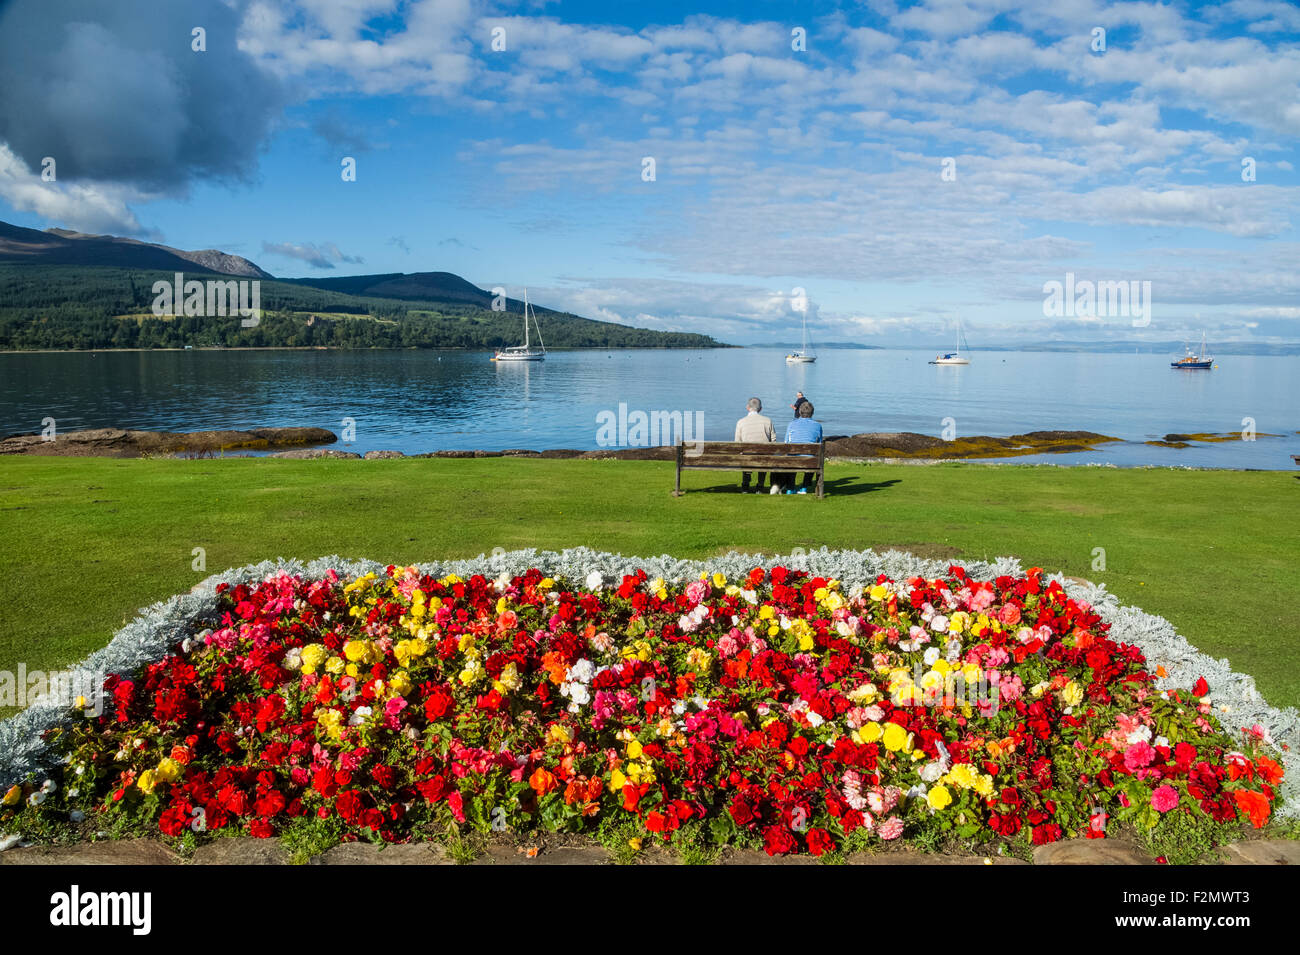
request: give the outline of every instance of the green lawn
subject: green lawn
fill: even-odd
[[[1030,564],[1103,582],[1121,599],[1168,617],[1193,644],[1254,675],[1267,699],[1276,705],[1300,705],[1300,631],[1295,610],[1300,484],[1292,473],[941,465],[829,465],[827,499],[736,495],[730,474],[687,473],[685,497],[671,498],[672,466],[664,463],[534,459],[280,460],[145,460],[8,458],[0,462],[0,571],[7,584],[0,596],[0,670],[60,668],[98,648],[141,606],[187,589],[211,572],[266,558],[330,554],[406,563],[531,546],[549,548],[583,545],[630,554],[706,557],[735,549],[776,554],[797,547],[895,547],[932,557],[987,558],[1010,553]],[[207,573],[191,569],[195,547],[205,548]],[[1096,547],[1105,548],[1106,570],[1092,570]]]

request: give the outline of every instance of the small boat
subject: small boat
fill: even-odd
[[[954,351],[941,354],[928,363],[932,365],[970,365],[970,360],[961,354],[964,345],[966,351],[969,351],[969,346],[965,339],[959,318],[957,324],[957,347]]]
[[[500,362],[529,361],[543,361],[546,355],[535,313],[528,302],[527,289],[524,293],[524,344],[520,346],[511,346],[497,350],[491,360]],[[538,346],[531,346],[529,319],[531,314],[532,324],[537,328]]]
[[[1211,369],[1213,365],[1213,357],[1208,355],[1204,332],[1199,355],[1194,353],[1185,343],[1185,357],[1171,363],[1171,367],[1177,369]]]
[[[809,346],[806,324],[806,309],[803,314],[803,321],[802,344],[800,349],[786,355],[785,361],[789,364],[804,363],[814,363],[816,358]]]

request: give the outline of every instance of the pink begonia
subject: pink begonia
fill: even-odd
[[[1156,789],[1151,795],[1151,805],[1161,813],[1166,812],[1176,807],[1179,801],[1179,794],[1175,788],[1166,784]]]
[[[904,828],[904,824],[902,820],[894,815],[879,824],[877,831],[879,836],[884,840],[892,840],[897,838],[902,835]]]
[[[1148,743],[1140,741],[1129,746],[1124,755],[1124,763],[1127,770],[1133,772],[1150,765],[1155,756],[1155,751]]]
[[[697,580],[686,586],[686,594],[692,605],[699,604],[709,594],[710,588],[706,582]]]

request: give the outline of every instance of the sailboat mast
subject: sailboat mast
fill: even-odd
[[[807,341],[806,318],[806,310],[803,314],[802,331],[802,337],[801,354],[807,354]]]
[[[524,321],[525,340],[524,344],[526,350],[529,346],[529,337],[528,314],[529,307],[527,294],[527,290],[525,287],[524,294],[524,305],[525,305],[523,317]]]

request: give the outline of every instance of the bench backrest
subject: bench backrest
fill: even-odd
[[[783,468],[817,468],[824,457],[824,443],[791,443],[701,442],[683,443],[677,445],[677,459],[680,466],[705,468],[747,467],[756,470]]]

